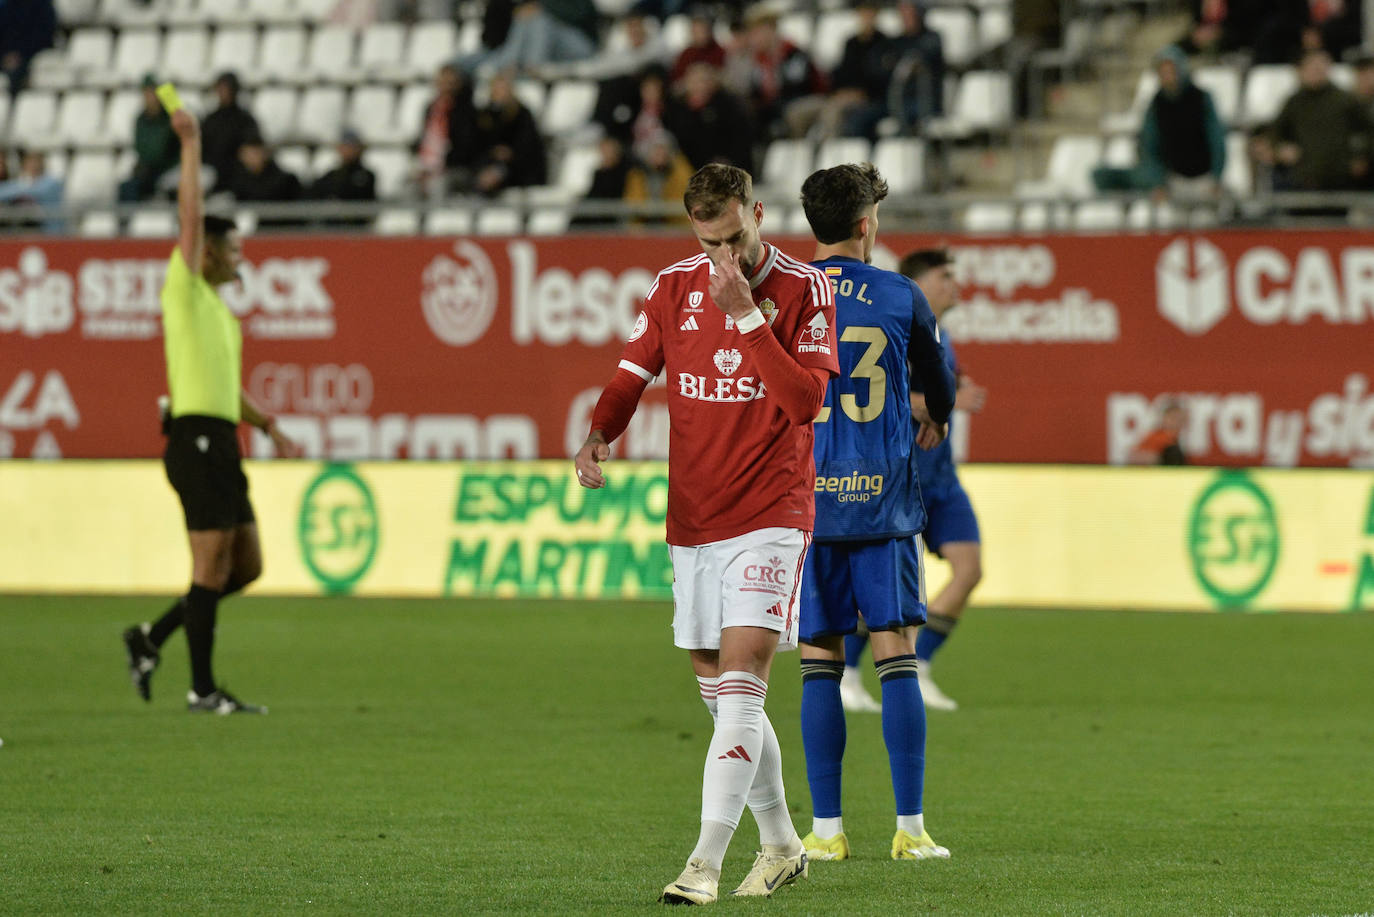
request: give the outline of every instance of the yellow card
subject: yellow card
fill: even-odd
[[[156,88],[155,93],[166,111],[170,114],[174,113],[183,107],[183,103],[175,87],[172,83],[168,82],[160,85]]]

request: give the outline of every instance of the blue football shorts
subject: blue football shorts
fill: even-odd
[[[802,585],[799,637],[802,642],[812,642],[815,638],[855,633],[860,612],[870,631],[881,631],[922,624],[926,619],[922,547],[918,535],[904,538],[875,541],[814,543],[805,560]]]
[[[927,524],[924,534],[925,544],[938,556],[942,545],[959,542],[981,542],[979,526],[968,496],[961,484],[956,479],[949,483],[927,489],[923,488],[922,497],[926,508]]]

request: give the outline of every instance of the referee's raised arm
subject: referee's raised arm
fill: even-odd
[[[178,186],[179,244],[184,259],[193,276],[200,275],[203,269],[205,236],[203,222],[204,210],[201,175],[201,142],[199,125],[195,116],[185,108],[181,108],[170,115],[172,128],[181,141],[180,174]]]

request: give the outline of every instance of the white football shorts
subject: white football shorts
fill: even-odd
[[[717,542],[696,546],[669,546],[674,574],[674,645],[689,649],[719,649],[722,629],[733,626],[763,627],[779,632],[779,650],[796,649],[799,618],[800,583],[806,551],[811,541],[811,534],[792,528],[769,527]]]

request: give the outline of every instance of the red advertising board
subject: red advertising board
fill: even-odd
[[[986,409],[965,423],[959,446],[975,462],[1121,462],[1168,397],[1181,398],[1189,409],[1183,447],[1196,461],[1229,465],[1374,465],[1374,247],[1358,232],[1213,232],[1203,234],[1020,238],[885,236],[874,261],[892,267],[896,256],[923,245],[948,244],[956,256],[964,303],[946,319],[966,373],[991,390]],[[307,237],[249,238],[242,280],[222,291],[244,326],[244,384],[315,456],[339,459],[561,457],[575,449],[656,271],[698,249],[686,234],[667,236],[593,236],[562,239]],[[170,246],[167,241],[29,239],[0,240],[0,456],[134,457],[160,454],[155,402],[165,390],[158,293]],[[617,452],[628,457],[663,457],[667,440],[665,389],[659,379]],[[799,237],[778,237],[784,251],[806,258],[812,245]]]

